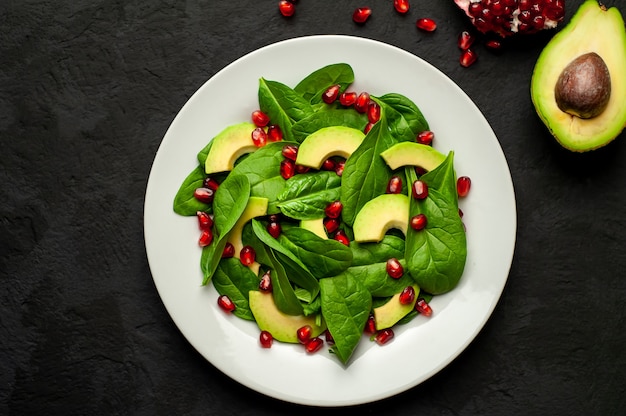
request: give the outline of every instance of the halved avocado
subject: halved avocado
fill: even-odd
[[[248,122],[243,122],[227,127],[214,137],[212,144],[205,162],[205,172],[208,174],[223,172],[232,170],[237,159],[243,155],[255,151],[257,148],[252,140],[252,132],[256,126]]]
[[[408,226],[409,214],[409,196],[402,194],[382,194],[367,202],[356,215],[353,225],[354,241],[361,243],[364,242],[378,242],[382,240],[388,230],[392,228],[396,228],[406,234]]]
[[[347,159],[359,146],[366,135],[363,132],[354,128],[343,126],[328,126],[320,129],[306,137],[299,146],[298,152],[296,160],[296,164],[319,169],[325,160],[333,156],[340,156]]]
[[[618,136],[626,124],[626,31],[620,11],[614,7],[607,9],[595,0],[587,0],[580,7],[567,25],[551,39],[539,56],[532,76],[530,92],[532,101],[539,116],[552,134],[562,146],[572,151],[581,152],[592,150],[604,146]],[[564,111],[569,107],[585,107],[587,103],[577,101],[576,94],[566,90],[573,84],[579,86],[581,91],[590,92],[596,88],[602,93],[609,93],[608,100],[599,114],[594,115],[597,111],[586,112],[582,117],[575,111]],[[603,81],[604,70],[595,57],[596,54],[603,61],[610,78],[610,82]],[[564,105],[560,96],[564,93],[573,97]],[[591,103],[591,107],[602,104],[599,99],[597,104]],[[585,61],[585,68],[579,63]],[[580,101],[587,100],[580,96]]]

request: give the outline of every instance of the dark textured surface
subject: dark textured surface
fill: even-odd
[[[171,321],[155,290],[145,255],[142,217],[144,192],[153,159],[163,135],[179,109],[200,85],[228,63],[255,49],[283,39],[312,34],[351,34],[376,39],[401,47],[431,62],[461,86],[482,110],[500,140],[511,170],[517,196],[518,228],[516,251],[507,287],[490,321],[464,353],[434,378],[394,398],[355,408],[365,414],[406,415],[617,415],[626,412],[626,308],[624,208],[626,204],[626,134],[607,147],[589,154],[574,154],[559,148],[535,114],[527,91],[536,58],[552,33],[514,41],[498,56],[478,46],[479,62],[468,70],[459,67],[456,35],[469,24],[451,1],[415,2],[409,16],[397,16],[390,2],[371,2],[375,13],[364,27],[351,22],[351,10],[368,2],[299,0],[296,17],[284,19],[278,13],[275,1],[137,1],[91,0],[61,1],[4,1],[0,4],[0,246],[0,414],[290,415],[341,414],[345,409],[311,409],[277,401],[248,390],[220,373],[188,344]],[[424,15],[436,19],[440,26],[432,35],[416,31],[414,21]],[[567,21],[581,1],[567,1]],[[605,1],[626,12],[626,1]]]

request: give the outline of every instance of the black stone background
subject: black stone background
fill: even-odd
[[[314,34],[349,34],[376,39],[403,48],[429,61],[460,85],[482,110],[497,135],[508,160],[516,190],[518,221],[516,250],[508,282],[494,314],[472,344],[452,364],[426,382],[396,397],[349,409],[364,414],[411,415],[618,415],[626,410],[625,268],[626,138],[624,133],[607,147],[587,154],[575,154],[558,147],[536,115],[529,96],[529,83],[536,58],[554,32],[513,40],[497,55],[478,45],[479,62],[467,70],[458,65],[457,34],[471,26],[452,1],[414,1],[408,17],[396,14],[390,1],[298,1],[296,15],[288,20],[279,15],[276,1],[148,1],[81,0],[69,1],[3,0],[0,6],[0,415],[85,415],[286,415],[343,414],[347,409],[318,409],[283,403],[247,389],[219,372],[189,345],[169,318],[152,281],[144,247],[142,215],[145,188],[154,155],[172,119],[190,96],[213,74],[244,54],[279,40]],[[375,13],[363,27],[351,21],[353,8],[370,4]],[[421,33],[414,26],[417,17],[434,17],[440,26],[435,33]],[[567,21],[581,1],[567,1]],[[302,383],[323,382],[323,378],[302,374]],[[626,1],[606,0],[607,6],[616,5],[625,13]]]

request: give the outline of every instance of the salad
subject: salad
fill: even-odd
[[[196,217],[200,228],[201,264],[204,285],[213,284],[219,295],[217,302],[223,310],[259,325],[261,347],[271,347],[273,340],[303,344],[307,352],[317,352],[326,343],[342,363],[346,365],[365,334],[382,346],[393,338],[393,327],[410,322],[418,314],[429,316],[433,312],[428,305],[431,297],[454,289],[463,275],[467,253],[465,231],[457,199],[466,195],[472,183],[468,177],[457,175],[454,168],[454,152],[441,153],[432,146],[434,135],[419,108],[408,98],[395,92],[379,96],[349,91],[355,74],[349,64],[339,63],[317,69],[293,87],[271,80],[259,79],[258,106],[250,120],[226,127],[197,153],[198,166],[185,178],[174,199],[173,208],[177,214]]]

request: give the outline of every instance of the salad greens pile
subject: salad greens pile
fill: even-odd
[[[346,126],[364,131],[368,123],[367,115],[337,102],[326,104],[321,96],[330,86],[339,84],[342,93],[354,82],[354,72],[348,64],[338,63],[316,70],[292,88],[277,81],[260,79],[258,93],[259,108],[283,131],[283,141],[270,142],[253,152],[240,157],[232,171],[210,175],[220,184],[211,205],[194,198],[194,190],[203,186],[207,177],[204,168],[213,141],[197,153],[198,166],[186,177],[174,199],[174,211],[180,215],[195,216],[199,210],[213,214],[213,242],[202,249],[201,264],[205,285],[212,282],[218,293],[229,297],[237,307],[232,313],[246,320],[256,320],[249,306],[249,292],[259,290],[260,275],[271,270],[272,295],[278,309],[285,314],[315,316],[318,323],[327,327],[334,341],[331,350],[344,365],[348,362],[363,335],[364,328],[373,308],[384,304],[408,286],[417,284],[421,289],[419,296],[426,299],[454,288],[462,275],[466,258],[466,239],[458,208],[453,152],[436,168],[420,176],[429,186],[429,195],[423,202],[410,198],[409,212],[411,216],[422,213],[428,217],[428,227],[419,231],[408,227],[406,234],[394,229],[387,231],[381,242],[355,243],[352,226],[359,211],[367,202],[384,193],[392,176],[402,177],[403,194],[411,195],[410,185],[419,175],[413,165],[391,170],[379,154],[399,142],[415,141],[416,135],[430,128],[419,108],[405,96],[395,93],[370,98],[380,106],[381,116],[366,134],[360,146],[347,158],[341,176],[334,171],[314,170],[297,174],[286,180],[281,175],[282,149],[287,145],[297,146],[309,135],[327,126]],[[258,270],[244,265],[237,257],[222,257],[226,243],[246,210],[257,199],[267,200],[266,213],[246,221],[240,231],[242,244],[254,248]],[[323,220],[326,205],[338,200],[343,204],[340,228],[351,241],[346,245],[332,238],[324,238],[300,226],[300,221]],[[385,269],[389,258],[397,258],[404,267],[404,275],[397,279],[391,278]],[[280,215],[282,231],[276,239],[267,230],[270,216]],[[399,321],[404,324],[418,314],[413,310]],[[378,218],[371,218],[373,227]]]

